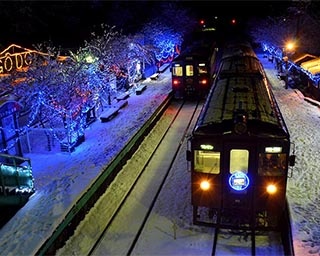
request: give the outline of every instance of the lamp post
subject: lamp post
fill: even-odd
[[[284,55],[283,59],[285,63],[285,89],[288,89],[288,57],[286,51],[285,53],[285,57]]]
[[[294,49],[294,43],[290,42],[288,42],[283,50],[284,55],[283,60],[285,64],[285,89],[288,89],[288,75],[289,71],[288,54],[290,52]]]

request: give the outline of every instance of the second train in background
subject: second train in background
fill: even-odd
[[[173,60],[171,64],[172,82],[172,88],[173,94],[175,99],[205,99],[209,91],[212,84],[213,79],[215,70],[215,65],[218,51],[215,43],[211,43],[200,41],[196,41],[181,51],[181,53]]]

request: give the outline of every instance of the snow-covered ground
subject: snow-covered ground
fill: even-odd
[[[69,154],[65,153],[51,154],[31,153],[25,156],[31,158],[35,180],[36,192],[27,203],[0,231],[0,255],[34,255],[43,243],[51,234],[72,207],[73,203],[79,199],[86,189],[127,142],[130,138],[150,116],[166,97],[171,89],[171,80],[170,73],[167,69],[156,81],[148,81],[147,89],[140,95],[131,95],[128,100],[128,105],[120,111],[119,115],[109,122],[101,124],[99,120],[90,125],[85,134],[85,142],[78,146],[75,152]],[[320,179],[320,157],[319,159],[320,148],[318,127],[320,119],[320,111],[318,107],[306,101],[299,91],[290,88],[286,90],[282,81],[278,80],[274,66],[260,55],[263,63],[291,135],[291,141],[295,143],[296,155],[296,165],[293,171],[293,175],[288,181],[288,191],[287,196],[292,217],[295,254],[299,256],[306,255],[320,255],[320,204],[319,200],[320,189],[318,183]],[[176,255],[177,245],[165,243],[166,251]],[[156,226],[161,225],[161,221],[168,221],[164,218],[158,218]],[[198,240],[197,244],[206,243],[206,238],[204,234],[204,241]],[[174,212],[178,215],[183,215],[185,212]],[[189,254],[184,250],[184,254],[193,255],[191,250]],[[163,207],[169,211],[171,207]],[[155,233],[153,237],[158,237]]]
[[[289,130],[291,136],[291,140],[295,145],[296,163],[293,169],[292,177],[288,179],[287,190],[287,197],[291,213],[295,255],[299,256],[310,255],[320,255],[320,198],[319,200],[320,190],[319,184],[320,176],[320,159],[318,156],[320,152],[320,146],[319,139],[320,133],[319,129],[320,115],[319,104],[311,104],[309,99],[303,97],[300,91],[292,89],[284,89],[283,81],[279,81],[276,75],[277,73],[273,64],[269,62],[261,56],[259,56],[265,68],[268,77],[273,87],[274,93]]]

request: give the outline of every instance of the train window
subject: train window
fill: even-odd
[[[174,66],[172,69],[172,75],[175,76],[183,76],[183,71],[182,66]]]
[[[198,69],[198,73],[199,75],[203,74],[207,74],[208,73],[207,68],[205,64],[199,64]]]
[[[186,76],[193,76],[194,74],[194,72],[193,65],[186,65]]]
[[[214,174],[219,174],[220,172],[220,152],[211,151],[195,150],[194,159],[194,167],[195,171],[200,172]]]
[[[258,171],[259,175],[264,176],[280,176],[285,174],[286,166],[286,154],[282,153],[277,154],[273,153],[262,153],[260,154],[259,155],[259,164]]]
[[[238,171],[243,171],[241,172],[247,173],[248,172],[249,158],[249,151],[244,149],[232,149],[230,152],[230,173],[234,173]]]

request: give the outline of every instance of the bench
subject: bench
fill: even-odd
[[[160,73],[155,73],[149,77],[151,78],[149,79],[153,80],[157,80],[159,77]]]
[[[143,91],[147,88],[147,85],[145,84],[140,84],[137,88],[136,86],[135,93],[136,91],[136,95],[141,95]]]
[[[120,101],[111,106],[106,110],[102,112],[100,116],[100,120],[101,122],[105,122],[109,121],[115,117],[118,114],[119,110],[123,108],[127,105],[128,105],[128,101],[126,100],[120,100]]]
[[[81,143],[85,141],[85,137],[84,135],[80,135],[74,142],[68,142],[68,140],[69,139],[65,138],[60,142],[60,148],[62,152],[68,152],[70,153],[74,151],[77,146],[81,144]]]
[[[117,96],[116,99],[119,101],[127,99],[129,96],[130,95],[126,93],[122,93],[122,94]]]
[[[118,113],[119,109],[114,107],[112,107],[102,113],[100,117],[100,121],[102,122],[106,122],[109,121],[115,117]]]
[[[114,104],[114,107],[120,109],[128,105],[128,100],[122,100],[118,101],[118,102]]]

